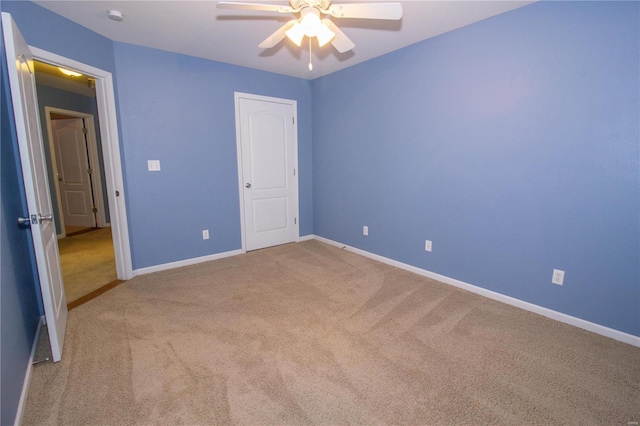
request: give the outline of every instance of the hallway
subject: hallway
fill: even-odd
[[[59,251],[67,303],[70,303],[107,284],[117,280],[111,228],[107,227],[58,240]]]

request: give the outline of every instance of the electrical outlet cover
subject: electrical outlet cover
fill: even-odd
[[[562,285],[563,285],[563,283],[565,271],[554,269],[553,271],[552,282],[553,284]]]

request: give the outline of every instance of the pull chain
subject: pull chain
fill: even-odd
[[[309,63],[308,67],[311,72],[313,70],[312,57],[312,42],[311,37],[307,37],[309,41]]]

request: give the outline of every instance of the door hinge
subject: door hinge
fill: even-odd
[[[296,170],[294,167],[293,171],[293,175],[296,176]]]
[[[295,117],[292,117],[292,124],[295,125]]]
[[[92,174],[92,169],[90,168],[88,169],[87,170],[88,174]]]
[[[297,225],[297,218],[294,218],[294,225]]]
[[[88,130],[87,128],[83,128],[82,131],[84,134],[88,134]]]
[[[99,210],[95,207],[93,207],[92,210],[93,213],[97,213],[98,211]]]

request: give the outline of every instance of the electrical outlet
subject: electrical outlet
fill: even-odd
[[[160,171],[161,169],[160,164],[160,160],[148,160],[148,171]]]
[[[562,287],[564,278],[565,271],[555,269],[553,270],[552,283],[554,284],[561,285]]]
[[[209,230],[203,230],[202,232],[202,236],[203,240],[208,240],[209,238]]]
[[[363,226],[363,235],[368,236],[368,231],[369,233],[368,227],[369,226]]]
[[[432,251],[432,241],[430,240],[426,240],[425,243],[425,251],[430,252]]]

